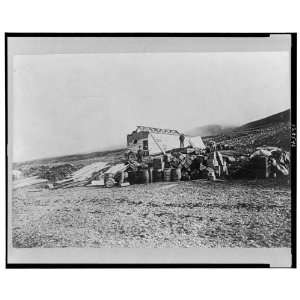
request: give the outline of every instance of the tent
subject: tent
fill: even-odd
[[[205,149],[205,146],[201,137],[202,136],[195,136],[193,137],[187,137],[186,139],[190,147],[191,145],[194,148]]]

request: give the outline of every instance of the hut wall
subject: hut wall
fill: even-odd
[[[130,150],[134,152],[138,152],[140,145],[142,150],[143,148],[143,142],[149,140],[149,133],[147,132],[142,131],[140,132],[134,132],[131,134],[127,135],[127,146],[128,150]]]

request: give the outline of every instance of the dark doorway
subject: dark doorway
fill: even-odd
[[[144,140],[143,143],[143,150],[148,150],[148,140]]]

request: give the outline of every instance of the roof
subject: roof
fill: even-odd
[[[163,134],[176,135],[180,135],[180,134],[177,130],[171,129],[164,129],[152,127],[142,126],[137,126],[136,132],[137,131],[144,131],[154,133]]]

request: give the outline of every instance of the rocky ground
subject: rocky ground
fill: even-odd
[[[290,247],[291,234],[290,191],[288,186],[279,185],[270,180],[250,181],[212,182],[200,180],[196,181],[174,183],[170,182],[145,185],[137,185],[121,188],[80,187],[76,188],[55,190],[34,190],[30,187],[14,191],[12,220],[13,224],[13,247],[20,247]]]

